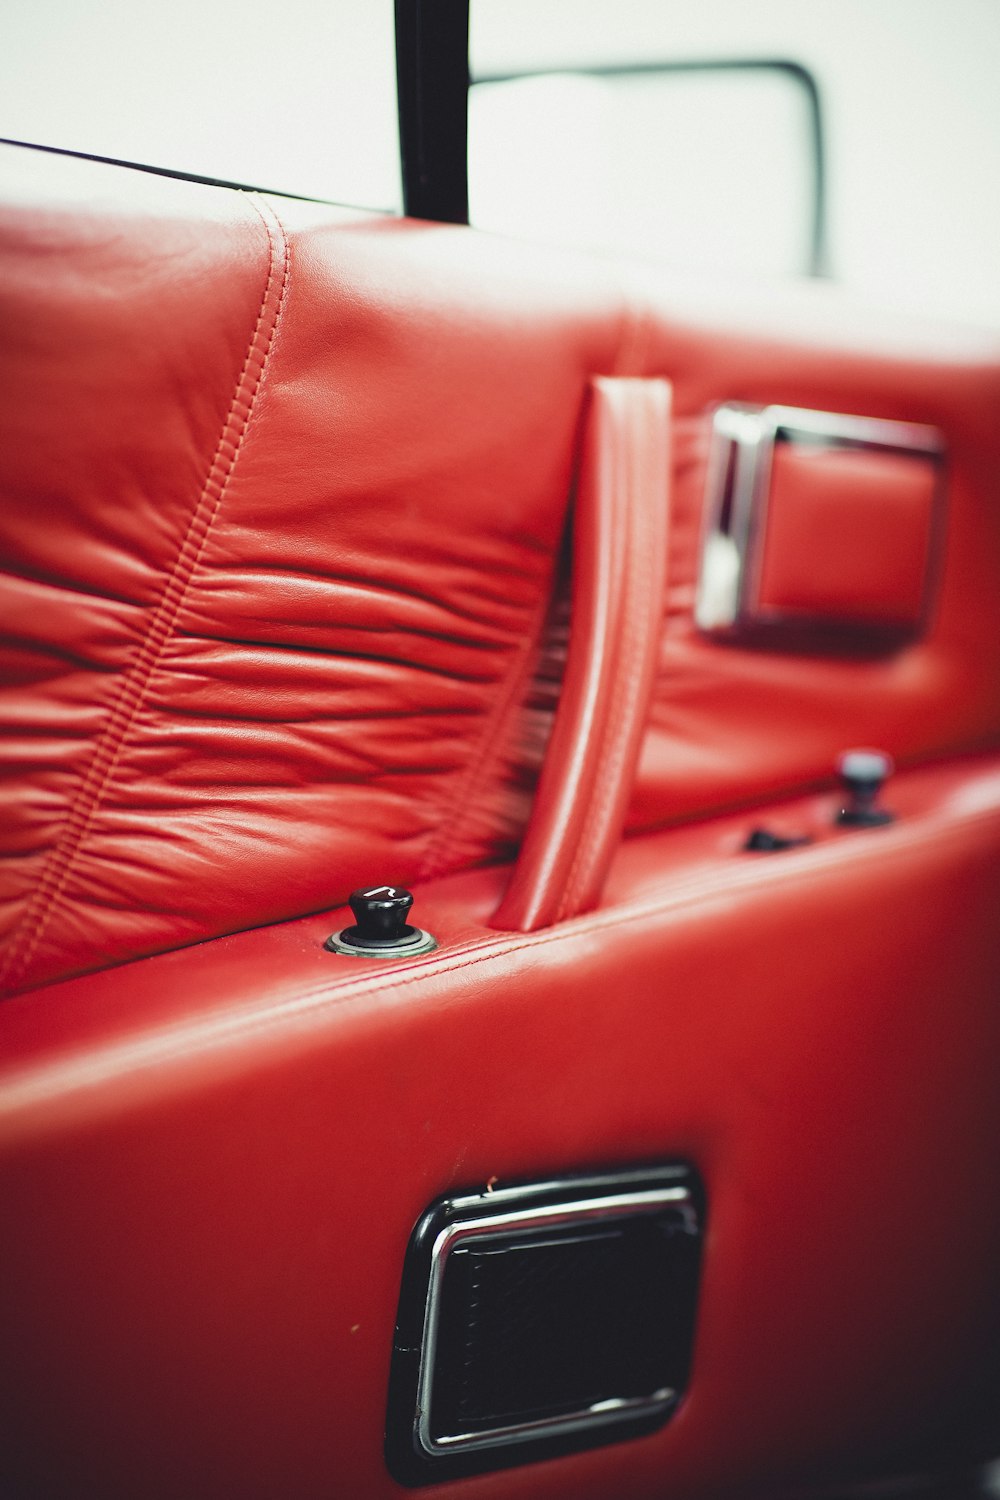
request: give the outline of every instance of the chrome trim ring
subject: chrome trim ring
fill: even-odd
[[[345,928],[331,935],[323,945],[329,951],[352,957],[374,958],[397,960],[423,955],[435,950],[438,946],[436,939],[429,933],[421,929],[416,929],[418,935],[416,940],[400,945],[363,946],[342,941],[343,932],[349,930]]]

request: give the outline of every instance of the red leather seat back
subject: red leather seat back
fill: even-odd
[[[482,240],[470,263],[462,239],[334,214],[334,224],[288,236],[268,204],[74,163],[86,183],[126,198],[81,207],[58,196],[7,205],[3,244],[4,326],[13,358],[2,446],[9,723],[3,926],[6,986],[13,988],[326,906],[388,870],[399,881],[479,861],[517,835],[525,809],[508,764],[546,608],[569,493],[574,443],[587,372],[609,360],[613,322],[592,315],[583,285],[554,294],[552,281]],[[61,179],[63,164],[31,157],[41,179]]]

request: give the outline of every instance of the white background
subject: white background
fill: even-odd
[[[1000,0],[473,0],[473,70],[497,70],[575,61],[785,56],[808,65],[820,80],[827,126],[831,268],[837,279],[877,301],[1000,326]],[[0,135],[139,161],[370,207],[399,207],[391,0],[169,0],[4,0],[0,16]]]

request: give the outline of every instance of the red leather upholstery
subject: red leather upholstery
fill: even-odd
[[[425,878],[509,854],[521,835],[548,726],[554,640],[542,641],[587,381],[602,372],[670,377],[675,389],[674,473],[667,607],[654,705],[628,821],[634,831],[822,780],[845,742],[875,742],[904,763],[994,744],[1000,736],[995,580],[1000,559],[1000,513],[992,502],[1000,459],[1000,354],[976,334],[885,326],[826,292],[747,294],[728,307],[720,290],[634,277],[625,290],[615,269],[455,230],[372,219],[307,205],[283,205],[9,149],[0,279],[9,365],[0,455],[6,585],[8,776],[3,825],[3,984],[10,990],[327,906],[360,882]],[[878,657],[807,657],[719,646],[696,635],[691,620],[709,405],[735,398],[913,419],[940,426],[950,446],[949,536],[930,633],[906,649]]]
[[[818,449],[779,442],[773,454],[757,606],[766,616],[860,626],[887,626],[916,632],[925,622],[934,542],[943,543],[943,530],[935,537],[934,504],[939,482],[938,465],[926,456],[849,449]]]
[[[657,691],[629,822],[633,829],[656,826],[824,778],[843,743],[879,745],[903,764],[996,743],[1000,713],[1000,632],[995,625],[1000,571],[1000,510],[989,500],[1000,472],[1000,380],[994,339],[928,327],[897,324],[869,309],[851,310],[832,289],[810,289],[810,296],[775,287],[769,297],[718,289],[714,297],[692,287],[685,297],[675,288],[673,315],[655,318],[647,330],[640,366],[669,373],[675,390],[675,466],[667,607]],[[708,442],[705,406],[732,399],[924,422],[942,429],[948,447],[947,524],[943,565],[926,631],[917,641],[881,655],[818,654],[726,646],[700,636],[691,622]]]
[[[447,230],[247,197],[7,151],[0,280],[8,375],[0,418],[7,715],[2,934],[9,991],[100,968],[0,1005],[0,1348],[0,1494],[106,1500],[398,1495],[381,1459],[386,1383],[402,1255],[416,1214],[448,1188],[596,1165],[691,1158],[707,1183],[709,1227],[691,1394],[666,1430],[635,1442],[449,1486],[455,1498],[700,1496],[995,1449],[1000,1201],[996,1188],[1000,795],[997,595],[1000,350],[977,335],[880,323],[826,291],[726,294]],[[949,448],[949,526],[935,606],[923,637],[891,653],[804,655],[708,642],[691,625],[710,405],[730,398],[908,419],[941,427]],[[651,715],[622,846],[597,911],[526,936],[490,930],[510,870],[469,867],[511,853],[521,836],[559,682],[565,615],[550,606],[589,383],[602,374],[670,379],[675,391],[667,601]],[[439,953],[395,966],[323,952],[337,904],[354,884],[418,880],[418,919],[442,941]],[[871,831],[834,831],[834,794],[803,795],[847,744],[870,742],[909,766],[890,787],[898,823]],[[757,819],[816,839],[779,857],[741,852]]]
[[[256,930],[17,997],[0,1008],[0,1197],[4,1207],[4,1267],[0,1287],[0,1490],[81,1500],[400,1496],[381,1459],[386,1388],[402,1257],[414,1219],[438,1192],[564,1168],[690,1157],[706,1180],[709,1222],[691,1394],[669,1426],[650,1438],[447,1486],[454,1500],[778,1495],[790,1481],[977,1451],[964,1429],[996,1410],[1000,1201],[996,1183],[1000,832],[1000,759],[900,774],[890,795],[899,822],[870,832],[834,831],[835,796],[822,795],[754,814],[820,836],[814,846],[768,857],[739,852],[751,819],[735,815],[626,842],[600,910],[539,934],[503,936],[485,927],[508,875],[502,868],[455,876],[418,890],[416,911],[443,944],[435,956],[396,964],[336,957],[320,946],[342,913]]]
[[[45,181],[66,167],[32,157],[44,201],[7,207],[1,280],[12,359],[2,447],[6,566],[17,589],[17,615],[6,615],[17,677],[7,702],[12,764],[4,820],[4,978],[8,989],[328,905],[392,868],[399,881],[472,862],[518,831],[525,809],[498,796],[544,611],[566,507],[586,375],[607,362],[611,331],[590,314],[584,277],[561,289],[502,248],[477,241],[472,262],[438,247],[436,231],[338,216],[290,241],[266,203],[257,211],[243,196],[141,181],[142,210],[127,205],[136,175],[74,163],[95,193],[123,193],[126,203],[66,204]],[[205,202],[206,222],[192,216],[192,196]]]

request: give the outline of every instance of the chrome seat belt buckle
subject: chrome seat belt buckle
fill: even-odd
[[[774,635],[786,647],[801,635],[804,645],[821,635],[858,643],[891,644],[920,633],[926,624],[941,549],[945,443],[936,428],[919,424],[785,407],[730,403],[715,409],[707,475],[705,525],[694,621],[703,633],[733,637]]]

